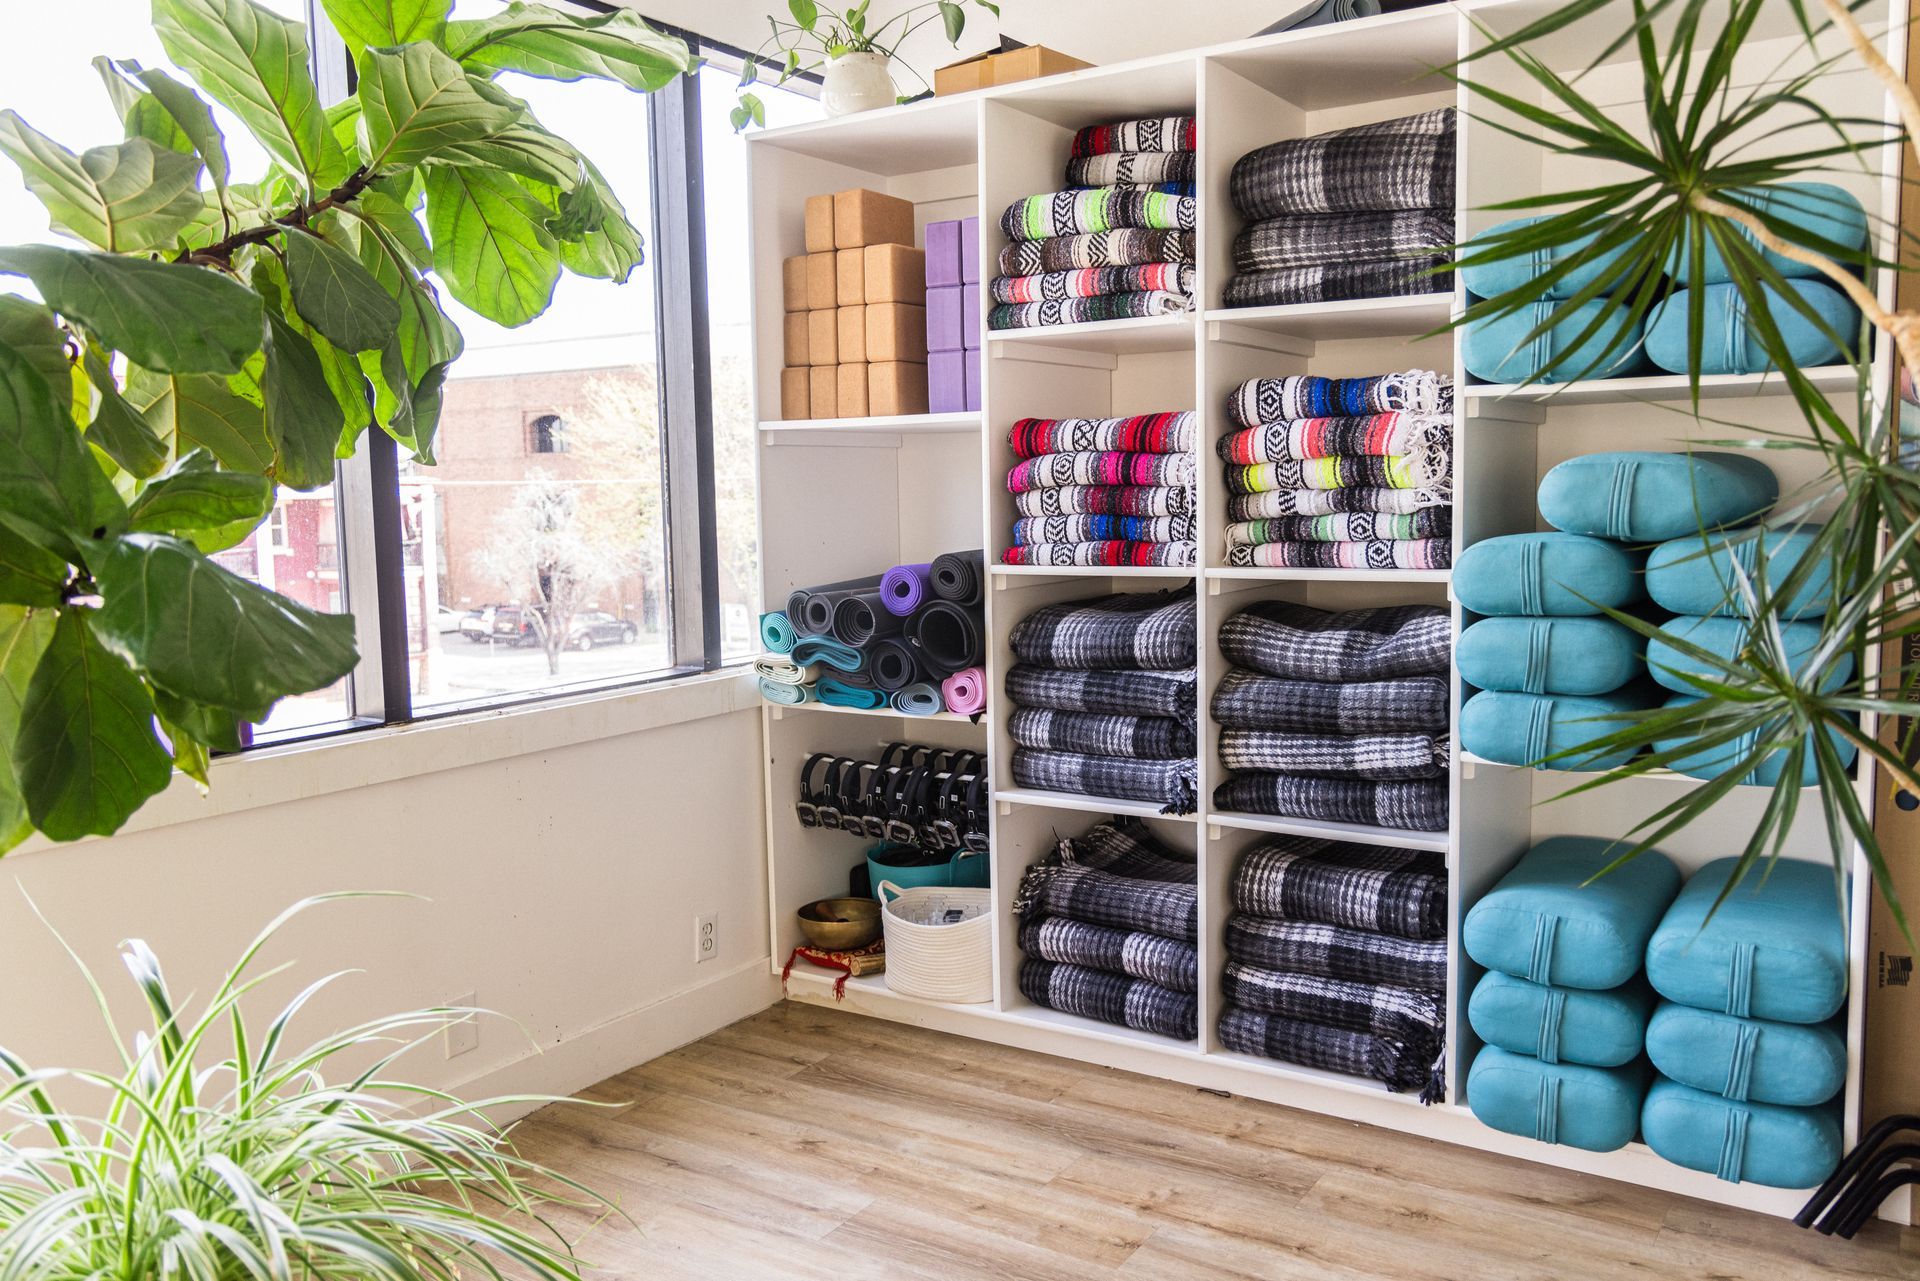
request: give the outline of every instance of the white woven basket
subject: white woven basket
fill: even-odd
[[[919,887],[905,890],[885,879],[875,889],[881,903],[886,949],[885,979],[890,989],[905,995],[949,1003],[982,1003],[992,1000],[991,890],[948,887]]]

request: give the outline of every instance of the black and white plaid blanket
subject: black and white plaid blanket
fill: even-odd
[[[1029,614],[1013,627],[1008,643],[1021,662],[1074,670],[1172,670],[1192,667],[1196,659],[1196,603],[1190,587],[1150,593],[1125,593],[1046,606]]]
[[[1233,204],[1247,218],[1261,220],[1287,214],[1415,209],[1452,210],[1455,205],[1455,108],[1443,107],[1409,116],[1272,144],[1246,154],[1233,166],[1228,190]]]
[[[1139,931],[1130,931],[1057,917],[1026,920],[1020,927],[1019,946],[1028,956],[1055,963],[1079,966],[1140,979],[1175,992],[1197,992],[1197,951],[1194,945]]]
[[[1362,260],[1238,273],[1228,281],[1223,292],[1224,307],[1284,306],[1451,293],[1453,286],[1453,272],[1444,270],[1448,259],[1422,258]]]
[[[1193,233],[1189,231],[1128,228],[1112,231],[1034,240],[1014,240],[1002,249],[999,261],[999,275],[1010,277],[1023,277],[1062,271],[1143,265],[1162,262],[1190,265],[1194,260]]]
[[[1195,489],[1191,486],[1061,486],[1022,491],[1013,495],[1015,510],[1022,518],[1067,515],[1109,515],[1147,517],[1165,517],[1191,514],[1195,506]]]
[[[1197,865],[1193,856],[1178,852],[1158,840],[1144,821],[1135,817],[1117,816],[1077,837],[1058,839],[1051,861],[1064,865],[1098,869],[1121,877],[1193,885],[1197,879]]]
[[[1242,428],[1305,419],[1338,416],[1362,416],[1388,412],[1451,413],[1453,406],[1452,377],[1419,369],[1376,376],[1338,379],[1315,375],[1292,375],[1276,378],[1256,378],[1243,383],[1228,396],[1227,407],[1229,419]]]
[[[1274,773],[1245,773],[1226,780],[1214,790],[1215,807],[1224,811],[1375,826],[1411,831],[1438,832],[1447,829],[1449,811],[1448,786],[1445,779],[1378,782],[1356,779]]]
[[[1250,224],[1237,235],[1232,246],[1236,272],[1247,273],[1332,265],[1442,256],[1455,239],[1452,212],[1421,209],[1354,213],[1292,215]]]
[[[1193,724],[1168,717],[1119,716],[1055,711],[1041,708],[1018,707],[1008,716],[1008,734],[1017,747],[1140,759],[1192,759],[1196,748],[1196,736]]]
[[[1197,940],[1197,890],[1195,885],[1130,877],[1095,868],[1064,865],[1050,861],[1027,868],[1013,898],[1013,911],[1022,920],[1053,915],[1130,931],[1140,931],[1194,945]]]
[[[1262,1012],[1359,1032],[1368,1032],[1426,1050],[1429,1060],[1437,1055],[1444,1040],[1445,1007],[1444,994],[1388,985],[1363,983],[1256,968],[1229,960],[1222,973],[1222,997],[1227,1003]]]
[[[1234,666],[1288,680],[1335,682],[1374,681],[1421,675],[1443,676],[1448,672],[1452,646],[1451,622],[1447,609],[1426,605],[1398,605],[1333,612],[1285,600],[1259,602],[1230,615],[1220,627],[1219,644],[1222,655]],[[1445,724],[1444,704],[1438,725]]]
[[[1444,732],[1448,723],[1447,680],[1437,676],[1411,676],[1384,680],[1340,683],[1286,679],[1233,668],[1223,678],[1212,699],[1212,714],[1221,725],[1232,728],[1339,734],[1399,734]]]
[[[1165,814],[1189,814],[1197,807],[1197,763],[1193,760],[1145,760],[1016,747],[1012,761],[1012,773],[1017,787],[1115,799],[1158,803]]]
[[[1005,693],[1014,706],[1121,715],[1162,716],[1196,721],[1198,713],[1195,669],[1162,671],[1072,671],[1021,663],[1008,670]]]
[[[1419,1048],[1368,1033],[1354,1032],[1228,1005],[1224,1008],[1219,1024],[1220,1041],[1227,1050],[1377,1080],[1396,1092],[1420,1090],[1422,1102],[1437,1103],[1444,1093],[1444,1080],[1435,1056],[1423,1054]]]
[[[1195,181],[1196,152],[1187,151],[1147,152],[1129,151],[1075,157],[1069,160],[1065,173],[1066,183],[1076,186],[1104,186]]]
[[[1427,779],[1444,776],[1449,755],[1448,740],[1444,735],[1322,735],[1249,729],[1222,729],[1217,752],[1222,765],[1229,769],[1339,776],[1375,780]]]
[[[1447,928],[1447,876],[1444,856],[1437,852],[1368,845],[1283,834],[1263,841],[1242,855],[1231,884],[1235,909],[1245,914],[1294,921],[1310,921],[1422,940],[1443,939]]]
[[[1389,514],[1402,515],[1451,504],[1450,497],[1429,489],[1355,488],[1330,490],[1304,489],[1271,490],[1253,494],[1228,496],[1227,521],[1236,522],[1281,518],[1318,518],[1344,513]]]
[[[1191,1041],[1198,1036],[1197,997],[1192,994],[1173,991],[1151,982],[1077,965],[1066,965],[1030,958],[1022,963],[1019,976],[1020,993],[1037,1004],[1050,1009],[1173,1038]]]
[[[1292,921],[1235,913],[1226,920],[1225,949],[1231,958],[1262,969],[1315,975],[1361,983],[1378,983],[1439,992],[1445,989],[1448,970],[1447,945],[1444,939],[1417,940],[1316,922]]]

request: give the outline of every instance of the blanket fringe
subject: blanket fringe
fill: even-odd
[[[1446,1089],[1445,1063],[1446,1057],[1446,1048],[1443,1044],[1429,1072],[1427,1081],[1419,1096],[1420,1102],[1426,1106],[1433,1106],[1443,1101]]]

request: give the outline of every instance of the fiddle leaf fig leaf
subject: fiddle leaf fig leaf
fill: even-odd
[[[452,0],[322,0],[323,9],[355,58],[368,46],[391,47],[439,39],[445,28]]]
[[[426,173],[427,217],[435,271],[458,302],[505,327],[519,326],[541,314],[549,304],[562,267],[555,241],[545,227],[546,210],[509,175],[489,170],[435,165]]]
[[[220,199],[225,199],[230,173],[225,141],[208,104],[192,89],[169,76],[164,70],[142,68],[136,63],[123,63],[168,116],[203,163]]]
[[[192,141],[153,96],[131,80],[130,67],[138,67],[133,63],[121,63],[104,56],[96,56],[91,62],[107,91],[117,115],[122,119],[127,139],[143,138],[166,150],[190,154],[194,150]]]
[[[54,606],[60,604],[61,594],[69,576],[69,568],[65,559],[27,539],[4,525],[0,525],[0,604],[24,606]]]
[[[400,318],[400,306],[352,252],[315,234],[293,231],[286,234],[285,262],[292,302],[300,317],[337,347],[354,352],[381,347],[394,337]]]
[[[275,487],[271,479],[261,475],[220,469],[210,453],[196,448],[139,492],[130,507],[130,528],[137,532],[185,533],[216,530],[242,523],[251,531],[273,507]]]
[[[108,649],[89,624],[96,614],[82,608],[61,611],[26,688],[13,748],[18,781],[32,824],[54,841],[114,833],[141,804],[168,785],[173,763],[153,733],[154,703],[146,687],[121,657]]]
[[[54,228],[113,253],[134,253],[166,245],[197,216],[202,204],[197,185],[201,164],[197,157],[157,146],[143,136],[112,145],[92,148],[79,155],[30,127],[14,110],[0,111],[0,149],[21,169],[29,189],[49,211]]]
[[[260,405],[236,393],[226,378],[203,374],[167,375],[136,368],[129,371],[125,397],[179,454],[197,447],[208,449],[226,468],[265,474],[273,464],[273,448],[268,438]]]
[[[313,344],[276,313],[268,312],[270,331],[263,381],[265,429],[274,451],[274,474],[279,483],[302,492],[320,488],[334,480],[334,451],[342,436],[342,415],[321,359]]]
[[[570,191],[582,181],[584,159],[569,143],[542,129],[523,122],[481,140],[445,148],[435,157],[438,162],[498,168],[534,181]]]
[[[368,48],[361,57],[359,91],[369,168],[378,174],[407,168],[434,157],[445,147],[482,140],[511,126],[522,113],[507,94],[487,95],[476,90],[462,67],[444,52],[430,44],[412,44],[396,49]]]
[[[48,305],[136,363],[152,370],[175,373],[236,373],[262,342],[262,304],[259,296],[229,277],[197,267],[38,245],[0,246],[0,272],[29,277]]]
[[[11,348],[0,345],[0,517],[23,531],[37,531],[68,551],[74,551],[93,529],[93,478],[98,472],[68,414],[60,408],[52,389],[25,356]]]
[[[152,426],[121,394],[102,363],[90,353],[87,366],[97,375],[91,380],[100,400],[86,432],[86,439],[128,473],[138,478],[151,477],[164,465],[168,452],[166,443],[155,432]]]
[[[0,294],[0,346],[9,347],[22,356],[45,380],[63,412],[71,411],[73,384],[66,348],[67,340],[51,311],[44,306],[12,294]]]
[[[511,71],[552,80],[573,81],[589,77],[614,81],[636,91],[651,92],[692,71],[697,63],[685,41],[656,30],[630,9],[619,9],[595,16],[576,16],[547,6],[515,0],[501,13],[484,19],[451,21],[447,26],[446,45],[466,67],[494,71]]]
[[[101,636],[161,688],[182,698],[233,711],[247,720],[262,721],[278,698],[324,688],[349,672],[357,659],[354,620],[349,616],[318,613],[225,570],[185,541],[157,533],[129,533],[108,547],[94,573],[106,602],[93,621]]]
[[[19,844],[34,829],[20,790],[15,763],[17,758],[16,743],[22,705],[31,676],[52,636],[56,615],[50,610],[0,605],[0,854]]]
[[[209,706],[176,696],[163,689],[154,689],[153,695],[158,713],[165,723],[178,727],[202,744],[216,751],[235,752],[242,750],[244,745],[239,732],[239,719],[233,712]]]

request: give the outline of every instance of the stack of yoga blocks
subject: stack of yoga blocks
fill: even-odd
[[[930,223],[925,228],[925,284],[929,410],[934,414],[981,410],[981,322],[979,221],[978,217]]]
[[[1012,426],[1008,441],[1018,461],[1006,477],[1018,514],[1012,529],[1013,543],[1001,556],[1006,564],[1046,566],[1193,566],[1198,558],[1194,511],[1197,467],[1194,451],[1197,429],[1193,412],[1179,411],[1102,419],[1021,419]]]
[[[1474,262],[1474,246],[1541,220],[1523,219],[1494,226],[1464,248],[1460,270],[1471,300],[1531,300],[1508,314],[1468,323],[1461,355],[1469,373],[1486,383],[1557,382],[1643,373],[1650,366],[1669,373],[1756,374],[1773,366],[1746,317],[1746,306],[1719,245],[1708,243],[1703,252],[1702,343],[1696,371],[1689,356],[1690,289],[1677,289],[1646,312],[1644,333],[1627,306],[1606,297],[1629,282],[1631,263],[1623,249],[1595,250],[1594,235],[1571,242],[1551,255],[1534,253],[1494,262]],[[1858,325],[1858,310],[1840,290],[1815,278],[1818,270],[1759,247],[1751,232],[1736,229],[1781,276],[1795,297],[1782,297],[1769,285],[1770,312],[1795,367],[1812,368],[1841,360]],[[1791,182],[1736,190],[1723,197],[1854,255],[1864,253],[1868,219],[1859,201],[1842,189],[1827,183]],[[1665,268],[1673,279],[1689,278],[1691,248],[1684,236]],[[1599,294],[1550,325],[1554,313],[1584,291],[1597,288]]]
[[[999,274],[992,282],[989,327],[995,331],[1180,313],[1193,308],[1193,237],[1197,219],[1193,187],[1197,132],[1193,116],[1142,119],[1081,129],[1074,138],[1063,190],[1024,198],[1007,207],[999,225],[1011,242],[1001,253]]]

